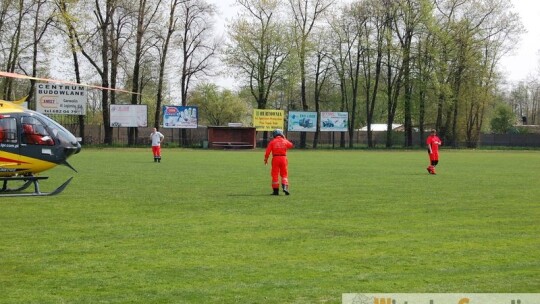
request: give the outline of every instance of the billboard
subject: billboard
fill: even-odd
[[[334,132],[344,132],[348,131],[348,112],[321,112],[321,116],[320,129],[321,131]]]
[[[316,132],[317,124],[317,116],[318,118],[317,112],[300,112],[290,111],[288,115],[288,131],[311,132]]]
[[[110,127],[147,127],[147,105],[110,104]]]
[[[258,109],[254,109],[253,116],[253,125],[257,131],[272,131],[276,129],[283,129],[284,125],[284,110],[274,110]]]
[[[87,90],[86,86],[47,83],[37,83],[35,88],[36,98],[36,111],[45,114],[86,115],[87,94]]]
[[[198,128],[198,108],[194,106],[163,106],[163,128]]]

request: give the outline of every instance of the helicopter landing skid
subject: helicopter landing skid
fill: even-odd
[[[43,180],[48,179],[48,177],[26,176],[16,176],[14,177],[0,177],[0,181],[3,181],[3,186],[0,190],[0,197],[11,197],[34,196],[50,196],[55,195],[61,193],[65,189],[72,179],[73,177],[70,178],[55,190],[51,192],[41,192],[39,186],[39,180]],[[13,189],[8,188],[7,185],[9,181],[24,181],[23,185]],[[28,188],[32,183],[34,186],[34,192],[21,192]]]

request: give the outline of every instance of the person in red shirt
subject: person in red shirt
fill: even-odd
[[[435,169],[436,165],[438,164],[439,158],[439,146],[443,143],[440,139],[436,134],[436,130],[432,128],[431,133],[427,138],[426,143],[427,147],[430,161],[430,165],[427,167],[427,171],[431,174],[436,174]]]
[[[282,130],[277,129],[273,131],[273,139],[269,143],[266,149],[264,160],[265,165],[267,164],[270,153],[272,154],[272,167],[271,171],[273,195],[279,195],[279,176],[281,176],[281,180],[283,192],[287,195],[291,194],[289,193],[288,173],[288,162],[286,154],[288,149],[293,148],[293,143],[287,140],[284,135]]]
[[[37,145],[54,145],[54,142],[51,137],[45,134],[44,135],[45,131],[42,126],[41,129],[41,133],[35,130],[33,126],[30,124],[23,124],[23,131],[26,142],[27,143]]]

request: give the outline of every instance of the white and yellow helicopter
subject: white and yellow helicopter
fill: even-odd
[[[39,181],[49,177],[35,175],[61,164],[66,165],[76,171],[67,161],[70,156],[80,152],[81,145],[73,134],[52,119],[40,113],[24,108],[21,104],[26,98],[16,101],[10,101],[0,100],[0,180],[3,184],[0,189],[0,197],[11,196],[33,196],[54,195],[63,191],[72,179],[71,177],[53,192],[40,192]],[[32,193],[23,191],[33,184],[35,189]],[[8,184],[16,181],[19,186],[9,189]]]

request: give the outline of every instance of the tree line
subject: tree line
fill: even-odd
[[[222,125],[228,122],[249,121],[251,108],[305,111],[341,111],[349,113],[349,132],[341,133],[341,145],[353,145],[353,131],[363,126],[368,126],[368,147],[374,147],[370,125],[385,122],[388,126],[386,147],[393,146],[391,125],[398,122],[404,125],[405,146],[413,146],[413,132],[418,131],[423,139],[425,129],[436,128],[446,145],[476,147],[481,132],[490,129],[489,122],[497,116],[501,106],[511,107],[512,111],[534,123],[538,121],[540,91],[538,82],[523,83],[509,93],[503,91],[504,77],[498,70],[500,59],[512,49],[523,30],[519,17],[506,0],[235,0],[236,14],[229,19],[223,30],[216,27],[217,7],[206,0],[17,0],[0,3],[0,70],[40,77],[59,76],[67,80],[129,90],[135,94],[125,94],[113,90],[91,91],[87,115],[78,117],[81,136],[84,136],[84,124],[101,122],[105,130],[104,144],[111,144],[113,131],[110,125],[109,104],[149,104],[153,126],[160,127],[163,104],[199,105],[202,124]],[[2,99],[12,99],[28,94],[29,108],[35,108],[34,82],[2,78],[0,84]],[[221,88],[211,80],[220,73],[233,78],[238,91]],[[300,135],[300,147],[317,147],[318,131],[308,144],[304,133]],[[136,144],[138,128],[129,128],[127,144]]]

